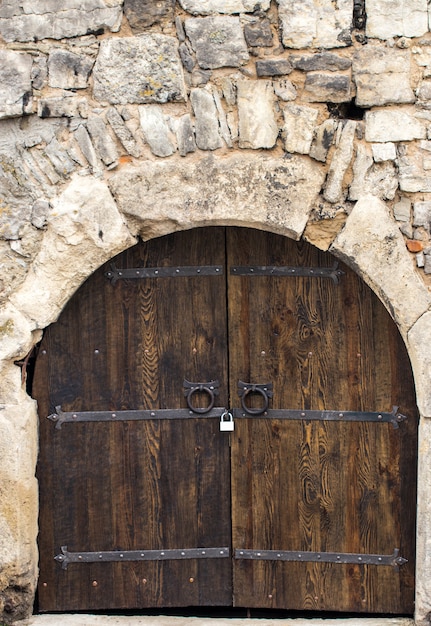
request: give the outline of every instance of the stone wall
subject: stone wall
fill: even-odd
[[[0,352],[0,620],[14,621],[30,613],[37,574],[37,487],[34,476],[37,447],[37,409],[25,390],[25,373],[14,363],[24,359],[47,325],[54,321],[73,292],[99,265],[135,242],[181,229],[210,224],[242,225],[270,230],[328,249],[355,269],[385,303],[406,341],[414,369],[421,420],[419,468],[417,622],[426,624],[431,605],[431,508],[425,495],[431,479],[429,420],[431,416],[430,357],[427,346],[431,338],[431,52],[430,15],[427,0],[366,0],[317,0],[72,0],[30,0],[0,1]]]

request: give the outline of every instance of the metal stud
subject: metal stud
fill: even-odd
[[[97,587],[98,585],[98,583],[95,579],[92,583],[93,588],[94,587]]]

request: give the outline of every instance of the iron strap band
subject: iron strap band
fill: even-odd
[[[173,560],[227,558],[231,555],[228,547],[214,548],[201,548],[154,550],[79,552],[69,552],[66,546],[61,546],[61,553],[53,558],[65,569],[72,563],[119,562]],[[344,564],[377,565],[397,567],[407,563],[407,559],[399,556],[399,550],[395,549],[392,555],[321,552],[309,552],[266,550],[255,550],[235,549],[234,558],[238,560],[262,560],[296,562],[314,562]]]
[[[188,409],[168,409],[146,410],[99,411],[63,412],[60,406],[56,406],[56,412],[46,417],[56,424],[56,429],[61,429],[63,423],[72,422],[108,422],[129,421],[156,420],[203,418],[216,418],[220,419],[220,415],[225,411],[224,407],[214,407],[206,413],[197,413]]]
[[[158,278],[175,277],[210,276],[223,275],[223,266],[219,265],[211,266],[184,266],[162,267],[154,267],[128,268],[124,269],[118,268],[113,264],[110,265],[111,269],[105,273],[106,278],[110,280],[113,285],[119,280],[124,279]]]
[[[61,564],[63,569],[66,569],[70,563],[120,562],[173,560],[227,558],[231,555],[228,547],[175,549],[157,550],[106,551],[90,552],[69,552],[66,546],[61,546],[61,554],[56,555],[54,559]]]
[[[328,421],[347,422],[351,421],[362,422],[376,422],[378,423],[391,422],[394,428],[398,428],[400,423],[408,418],[398,412],[398,407],[393,407],[392,412],[372,412],[313,410],[277,409],[269,409],[259,415],[252,416],[248,414],[242,409],[233,409],[231,412],[234,418],[255,418],[310,421]]]
[[[399,549],[395,549],[392,555],[369,554],[365,554],[322,552],[316,552],[306,551],[302,552],[294,551],[260,550],[235,549],[233,558],[238,559],[279,561],[300,562],[310,562],[371,565],[381,565],[397,567],[406,563],[407,559],[399,556]]]
[[[129,410],[117,411],[89,411],[63,412],[59,405],[54,413],[46,417],[56,424],[56,429],[61,429],[63,423],[84,422],[103,422],[134,421],[162,419],[219,418],[227,410],[223,407],[214,407],[205,413],[201,413],[186,409]],[[330,411],[326,410],[319,411],[307,410],[279,409],[269,409],[258,415],[249,414],[239,407],[230,411],[234,418],[259,419],[273,419],[315,421],[359,422],[392,423],[394,428],[398,428],[400,423],[408,418],[398,412],[398,407],[393,407],[392,413],[382,412]]]
[[[332,279],[335,284],[338,284],[340,277],[345,273],[337,268],[339,263],[335,262],[332,267],[321,268],[317,267],[285,266],[234,266],[230,268],[230,274],[238,276],[266,276],[289,277],[320,277]]]

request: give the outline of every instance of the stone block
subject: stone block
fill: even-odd
[[[284,47],[299,49],[312,47],[321,48],[336,48],[351,45],[352,5],[352,0],[340,0],[335,3],[330,0],[278,0],[280,21],[282,25],[282,39]]]
[[[418,37],[424,35],[428,30],[428,15],[427,0],[367,0],[366,5],[367,20],[366,25],[366,33],[369,38],[388,39],[398,36],[413,37]]]
[[[390,161],[385,161],[379,164],[375,163],[372,157],[372,152],[369,145],[358,144],[356,148],[356,158],[353,165],[353,179],[349,189],[349,200],[354,201],[367,194],[374,195],[382,199],[394,199],[398,186],[398,179],[394,164]]]
[[[115,143],[111,137],[107,128],[102,118],[95,116],[90,116],[87,121],[86,125],[94,147],[99,157],[108,168],[110,169],[118,164],[118,154]]]
[[[273,43],[273,35],[270,22],[267,18],[259,21],[252,21],[244,24],[244,35],[248,46],[253,47],[272,47]]]
[[[195,131],[196,143],[198,147],[203,150],[214,150],[222,147],[223,143],[219,133],[219,126],[216,105],[212,94],[204,89],[192,89],[190,97],[195,117]]]
[[[329,119],[325,121],[315,129],[312,143],[309,154],[313,158],[324,163],[326,161],[329,149],[333,143],[334,138],[338,124],[338,121],[334,119]]]
[[[178,230],[209,224],[238,225],[268,229],[299,239],[305,227],[312,207],[316,201],[324,178],[323,167],[311,159],[297,155],[290,158],[278,158],[263,154],[258,157],[244,153],[218,158],[213,154],[199,161],[167,159],[147,162],[137,166],[125,166],[111,177],[109,184],[121,212],[130,218],[144,239],[162,235],[171,231],[173,222]],[[175,193],[166,193],[166,180]]]
[[[431,175],[424,167],[424,154],[422,150],[419,149],[409,150],[409,153],[403,156],[399,157],[398,161],[399,175],[399,185],[401,190],[407,192],[431,192]]]
[[[288,58],[294,68],[303,71],[335,71],[346,70],[350,68],[353,62],[348,58],[332,53],[324,51],[325,52],[303,55],[292,55]]]
[[[107,112],[107,120],[126,151],[132,156],[138,158],[141,154],[141,150],[132,132],[125,123],[125,121],[115,107],[110,107]]]
[[[148,27],[166,20],[173,22],[174,18],[174,10],[175,0],[157,0],[157,3],[152,0],[124,0],[124,13],[134,34],[143,33]]]
[[[44,234],[39,251],[25,280],[11,298],[12,304],[38,328],[44,328],[55,320],[66,303],[83,281],[103,263],[133,244],[135,240],[126,226],[106,183],[93,176],[82,176],[75,174],[69,183],[57,197],[52,200],[53,207],[48,219],[48,227]]]
[[[376,163],[387,161],[394,161],[397,157],[396,147],[394,143],[390,142],[382,143],[372,144],[372,150],[373,158]]]
[[[283,108],[284,124],[283,128],[284,148],[287,152],[292,153],[309,154],[314,132],[316,126],[318,114],[318,110],[310,107],[294,105],[292,104]]]
[[[256,149],[265,148],[269,149],[275,145],[279,132],[274,112],[275,96],[271,81],[252,81],[240,80],[237,84],[237,93],[239,124],[239,146],[242,148],[249,148]]]
[[[139,103],[165,103],[169,101],[186,101],[186,90],[181,62],[178,52],[178,43],[176,38],[155,33],[134,37],[105,39],[101,41],[99,54],[93,71],[94,79],[94,95],[96,99],[114,104]]]
[[[196,15],[208,15],[220,13],[225,14],[236,14],[255,11],[256,5],[256,0],[179,0],[181,7],[189,13]],[[258,4],[263,11],[265,11],[269,8],[270,0],[260,0]]]
[[[413,203],[413,226],[421,226],[429,231],[431,223],[431,201],[418,201]]]
[[[60,11],[57,0],[10,0],[0,6],[0,35],[8,42],[18,41],[22,42],[46,39],[60,39],[88,34],[92,32],[104,32],[106,29],[115,33],[120,28],[122,16],[122,0],[62,0]]]
[[[332,73],[331,74],[315,73],[307,73],[304,89],[304,97],[309,102],[328,102],[333,103],[350,102],[352,97],[351,92],[351,81],[349,76]]]
[[[342,129],[337,147],[334,153],[328,172],[323,195],[326,200],[331,203],[336,203],[344,200],[344,191],[343,187],[344,177],[352,159],[356,126],[356,122],[352,121],[347,121]]]
[[[402,104],[415,102],[415,96],[410,84],[411,71],[410,66],[411,57],[409,51],[370,45],[357,50],[353,58],[353,76],[357,89],[356,102],[358,106],[364,107],[379,106],[391,103]]]
[[[397,221],[406,222],[410,222],[411,214],[411,202],[407,197],[402,197],[399,202],[394,205],[394,216]]]
[[[279,76],[286,75],[291,73],[293,69],[288,59],[266,59],[256,61],[256,71],[258,77],[267,76]]]
[[[227,16],[218,16],[214,17],[190,18],[185,20],[184,24],[186,33],[196,54],[198,65],[204,69],[214,69],[224,67],[239,67],[247,62],[249,58],[247,46],[239,18]]]
[[[144,137],[154,155],[161,157],[166,157],[172,155],[176,150],[176,146],[171,135],[161,107],[157,105],[147,105],[139,107],[140,122]]]
[[[86,56],[77,54],[63,49],[55,49],[50,52],[48,60],[48,66],[49,78],[48,83],[50,87],[65,89],[85,89],[88,85],[88,79],[94,63],[94,60]]]
[[[415,139],[426,139],[426,125],[412,113],[402,110],[391,109],[389,110],[367,111],[365,115],[365,137],[367,142],[388,142],[411,141]]]
[[[361,268],[361,276],[375,292],[386,306],[405,337],[408,331],[427,310],[431,303],[428,291],[422,280],[415,270],[409,253],[406,248],[404,239],[387,205],[374,196],[365,195],[356,203],[348,217],[344,228],[335,240],[330,251],[356,268]],[[410,297],[413,292],[415,297]]]
[[[103,167],[99,157],[94,147],[88,132],[85,126],[81,124],[74,132],[74,137],[81,151],[91,168],[91,171],[101,177]]]
[[[274,81],[273,85],[276,96],[285,102],[289,102],[295,100],[297,96],[297,91],[295,87],[290,80],[284,79],[286,80]]]
[[[185,156],[189,153],[196,152],[196,143],[195,139],[193,125],[192,127],[191,117],[188,113],[179,118],[176,129],[176,135],[178,147],[179,152],[181,156]]]
[[[31,82],[32,58],[30,55],[9,50],[0,50],[0,118],[16,117],[31,113],[33,108],[32,101],[32,86]]]
[[[63,117],[71,118],[76,117],[86,118],[88,115],[88,102],[86,98],[73,97],[72,95],[68,97],[60,97],[60,96],[41,98],[38,103],[38,116],[42,118]]]

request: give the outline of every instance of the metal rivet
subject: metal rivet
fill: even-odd
[[[165,552],[162,552],[160,553],[162,557],[163,556],[165,555]]]
[[[156,413],[155,412],[151,412],[150,415],[151,417],[155,417]]]
[[[178,269],[175,270],[177,274],[178,273],[181,271]]]
[[[319,553],[317,556],[318,559],[321,559],[321,555]]]
[[[102,559],[103,557],[103,556],[101,553],[99,556],[99,559]]]
[[[147,579],[143,578],[145,579],[142,579],[142,583],[145,584],[147,584],[148,580],[147,582]]]
[[[204,550],[200,553],[203,555],[207,554],[206,553],[206,551]]]
[[[197,270],[198,275],[201,271],[200,269],[197,269]]]
[[[358,557],[358,561],[362,561],[362,557]]]
[[[122,554],[120,554],[120,558],[123,558],[125,556]]]
[[[216,268],[216,272],[220,272],[220,269],[218,268]]]
[[[197,349],[195,348],[193,348],[192,351],[193,354],[196,354],[197,353]]]
[[[261,356],[265,356],[266,354],[266,352],[265,351],[261,351]]]
[[[281,558],[281,554],[277,554],[277,557],[280,558]]]
[[[312,356],[313,354],[313,352],[310,352],[309,351],[308,356]]]
[[[43,582],[42,586],[46,588],[48,585],[46,582]]]
[[[44,348],[44,350],[42,350],[42,354],[45,355],[47,354],[47,352]]]
[[[98,583],[95,579],[92,583],[93,588],[94,587],[97,587],[98,585]]]
[[[99,354],[99,350],[97,349],[95,349],[94,352],[95,354]]]
[[[143,558],[145,555],[145,553],[141,553],[141,555],[139,555]],[[145,580],[145,579],[144,578],[144,580]]]
[[[380,413],[378,416],[378,419],[383,419],[383,417]]]
[[[268,596],[269,599],[272,599],[273,597],[272,593],[271,595],[270,593]]]
[[[301,417],[305,417],[305,413],[303,412],[301,412]]]
[[[185,552],[183,550],[181,553],[182,556],[185,556]]]
[[[341,418],[345,417],[344,416],[343,413],[339,413],[338,417]]]
[[[192,577],[190,577],[189,580],[190,583],[193,583],[194,582],[194,578]]]
[[[155,274],[157,275],[159,272],[158,270],[155,270],[154,273]]]
[[[118,273],[119,276],[122,276],[122,272],[120,270]]]
[[[340,560],[342,558],[339,556],[337,556],[337,560]]]
[[[77,419],[77,414],[73,414],[72,417],[73,419]]]
[[[222,551],[221,549],[220,554],[223,555],[224,553],[223,549]]]
[[[79,560],[82,560],[83,557],[80,555],[78,557]]]
[[[258,551],[257,556],[259,556],[260,558],[261,554],[260,551],[259,553]]]
[[[378,557],[378,561],[382,561],[382,558],[380,557]]]
[[[243,555],[245,553],[242,551],[240,551],[240,555]]]
[[[116,414],[114,413],[112,413],[111,417],[114,418],[116,418]]]

